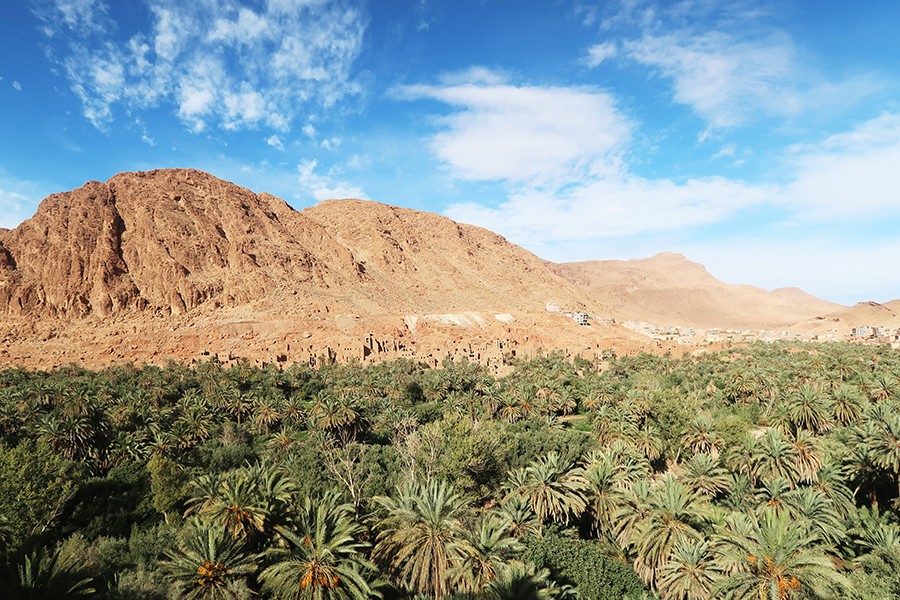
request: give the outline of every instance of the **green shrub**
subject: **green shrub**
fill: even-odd
[[[548,568],[554,579],[561,583],[570,583],[576,587],[582,600],[638,600],[644,597],[647,590],[630,566],[606,555],[601,545],[595,541],[565,537],[553,532],[548,532],[543,538],[531,538],[526,541],[526,549],[523,555],[524,559],[533,563],[539,568]]]

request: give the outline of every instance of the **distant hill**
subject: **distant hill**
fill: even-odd
[[[591,300],[603,306],[611,316],[621,319],[639,320],[661,325],[677,325],[697,327],[725,327],[763,329],[782,327],[843,308],[839,305],[821,300],[796,288],[785,288],[770,292],[754,286],[726,284],[713,277],[703,266],[675,253],[662,253],[646,259],[577,262],[550,265],[554,271],[585,290]]]
[[[879,327],[900,328],[900,300],[894,300],[883,304],[870,301],[858,303],[851,307],[842,309],[826,314],[819,318],[803,321],[794,325],[793,329],[798,330],[814,331],[824,333],[832,333],[843,336],[851,335],[853,328],[865,326]]]

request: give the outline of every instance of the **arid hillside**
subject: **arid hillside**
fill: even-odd
[[[694,327],[729,327],[755,329],[769,329],[787,326],[806,319],[833,312],[845,307],[818,299],[796,288],[781,289],[770,292],[754,286],[726,284],[713,277],[703,266],[675,253],[663,253],[649,258],[624,261],[592,261],[551,265],[554,271],[585,290],[591,300],[599,304],[614,318],[644,321],[660,325],[676,325]]]
[[[892,329],[900,329],[900,300],[895,300],[882,304],[870,301],[858,303],[851,307],[838,310],[819,317],[800,322],[794,325],[794,330],[813,331],[822,334],[833,334],[843,336],[849,336],[854,328],[861,327],[882,327]]]
[[[106,183],[90,182],[77,190],[48,196],[33,217],[13,230],[0,230],[0,360],[10,363],[56,364],[70,360],[93,363],[115,360],[157,360],[219,354],[287,361],[323,357],[335,359],[423,355],[433,361],[447,354],[464,353],[479,359],[513,353],[516,347],[584,350],[601,348],[620,334],[602,327],[578,329],[569,319],[545,313],[547,303],[596,312],[584,292],[551,271],[543,260],[491,232],[428,213],[357,200],[332,200],[299,212],[267,193],[258,194],[194,169],[117,174]]]
[[[769,329],[803,322],[819,328],[823,317],[845,307],[821,301],[797,289],[767,290],[725,284],[679,254],[663,254],[643,260],[552,264],[486,230],[433,214],[361,200],[330,200],[298,212],[273,195],[254,192],[193,169],[170,169],[119,174],[104,183],[93,181],[76,190],[51,195],[41,203],[35,215],[13,230],[0,229],[0,365],[44,367],[74,362],[97,366],[119,361],[158,362],[218,356],[223,360],[245,357],[258,362],[317,362],[323,360],[377,360],[405,357],[436,364],[447,357],[463,356],[499,366],[512,357],[553,350],[592,357],[609,351],[667,350],[672,344],[650,339],[618,324],[631,318],[659,325]],[[603,318],[582,327],[565,315],[573,310]],[[547,312],[549,303],[563,311]]]
[[[16,315],[63,317],[106,316],[127,313],[180,314],[204,305],[223,307],[290,296],[291,302],[272,308],[280,314],[326,312],[407,313],[476,310],[538,310],[549,301],[582,306],[584,296],[572,285],[552,273],[540,259],[489,231],[459,224],[437,215],[362,201],[329,201],[299,213],[272,195],[258,194],[192,169],[118,174],[106,183],[90,182],[78,190],[52,195],[43,201],[34,217],[13,230],[0,232],[0,311]]]

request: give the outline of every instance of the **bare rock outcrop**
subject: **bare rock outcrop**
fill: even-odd
[[[254,192],[193,169],[171,169],[117,174],[105,183],[91,182],[76,190],[52,195],[43,201],[34,216],[15,229],[0,231],[0,312],[37,318],[103,316],[137,313],[178,316],[202,306],[216,308],[255,303],[258,311],[280,314],[306,315],[321,312],[403,313],[451,312],[459,310],[539,310],[553,298],[583,307],[583,295],[572,285],[551,272],[540,259],[487,230],[460,224],[433,214],[357,200],[329,201],[299,212],[272,195]]]
[[[741,326],[782,324],[836,308],[795,289],[771,293],[751,286],[729,286],[713,278],[703,267],[673,253],[636,261],[603,261],[552,265],[492,232],[429,213],[362,200],[329,200],[298,212],[273,195],[254,192],[194,169],[168,169],[115,175],[105,183],[93,181],[76,190],[51,195],[42,202],[34,216],[12,230],[0,229],[0,365],[52,366],[75,362],[98,367],[116,361],[159,362],[216,356],[278,362],[366,361],[405,357],[436,365],[448,356],[461,356],[495,365],[550,348],[591,357],[615,351],[666,350],[667,346],[616,324],[612,319],[638,319],[659,324]],[[564,315],[568,309],[602,317],[584,328]],[[563,312],[547,312],[548,303],[560,307]]]

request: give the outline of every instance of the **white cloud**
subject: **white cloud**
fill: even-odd
[[[444,130],[432,137],[431,146],[437,156],[447,164],[456,177],[473,180],[502,180],[540,184],[550,184],[588,173],[613,170],[617,168],[621,151],[631,135],[631,126],[627,118],[618,111],[611,95],[600,90],[575,88],[518,86],[502,83],[482,72],[477,82],[446,85],[415,85],[402,87],[398,92],[407,99],[430,98],[439,100],[459,110],[439,120]]]
[[[731,127],[753,121],[760,115],[790,116],[798,113],[804,104],[798,87],[799,71],[795,56],[796,52],[790,39],[783,35],[774,35],[764,40],[740,41],[725,33],[713,31],[700,35],[677,33],[659,36],[647,35],[640,39],[625,42],[622,47],[629,58],[656,69],[664,76],[673,80],[674,101],[689,106],[713,128]]]
[[[12,86],[17,92],[21,92],[22,91],[22,87],[19,81],[13,81]]]
[[[0,168],[0,228],[14,228],[22,221],[34,213],[40,200],[49,193],[41,186],[34,182],[23,180],[10,175],[2,168]]]
[[[440,129],[430,139],[431,148],[454,176],[462,179],[498,181],[506,186],[507,199],[493,208],[474,203],[460,203],[447,207],[444,213],[451,217],[502,232],[518,243],[539,244],[675,229],[712,223],[730,218],[743,208],[765,202],[769,191],[722,178],[697,178],[680,184],[664,179],[644,179],[629,172],[625,160],[631,133],[631,122],[619,112],[610,94],[596,89],[522,86],[497,81],[491,74],[473,70],[479,81],[468,84],[457,80],[449,85],[413,85],[399,90],[406,99],[435,98],[458,110],[435,121]]]
[[[101,32],[106,26],[107,6],[105,0],[32,0],[35,15],[44,23],[42,30],[46,35],[51,36],[55,35],[63,29],[86,32]]]
[[[268,146],[276,148],[280,150],[284,150],[284,146],[281,140],[277,135],[274,134],[268,138],[267,138],[266,142]]]
[[[618,52],[618,48],[616,44],[612,42],[603,42],[605,43],[596,44],[590,47],[584,60],[584,63],[591,68],[597,67],[606,60],[610,58],[615,57]]]
[[[832,135],[817,145],[806,145],[793,148],[787,159],[788,165],[796,174],[792,181],[785,189],[781,199],[784,204],[811,220],[850,218],[857,220],[875,220],[885,215],[900,213],[900,113],[886,113],[857,126],[848,132]]]
[[[690,180],[682,184],[663,179],[653,180],[630,176],[615,176],[576,183],[566,189],[546,190],[529,188],[513,191],[507,200],[495,208],[469,203],[454,204],[447,207],[444,213],[454,219],[483,226],[508,236],[514,241],[527,245],[565,243],[675,229],[715,223],[732,217],[742,209],[766,201],[766,191],[723,178],[709,178]]]
[[[116,25],[108,21],[106,1],[81,0],[71,3],[56,0],[52,3],[39,1],[35,10],[44,21],[46,33],[70,40],[61,60],[74,92],[82,99],[85,115],[97,128],[105,129],[114,118],[117,107],[129,112],[168,105],[176,107],[178,116],[193,131],[202,131],[209,125],[231,130],[264,126],[280,131],[287,130],[294,120],[362,91],[351,78],[351,66],[360,52],[366,23],[361,13],[341,0],[290,1],[284,0],[265,0],[249,8],[230,0],[207,0],[203,2],[158,1],[150,7],[150,25],[120,44],[111,40]],[[92,27],[78,26],[90,22]]]
[[[304,192],[312,196],[317,200],[354,198],[355,199],[368,199],[362,189],[345,181],[336,180],[332,173],[323,176],[315,171],[318,165],[318,160],[304,160],[299,163],[297,167],[299,185]]]

